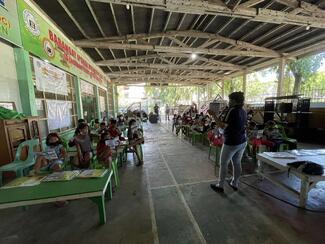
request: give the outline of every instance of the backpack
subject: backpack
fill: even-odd
[[[288,173],[288,177],[291,169],[292,168],[298,169],[298,171],[309,175],[323,175],[324,173],[324,171],[323,166],[313,162],[307,161],[295,161],[297,162],[288,163],[287,166],[289,166]]]

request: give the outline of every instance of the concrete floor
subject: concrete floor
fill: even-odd
[[[234,193],[229,187],[225,189],[226,194],[221,195],[210,190],[209,184],[215,180],[213,163],[208,160],[207,149],[201,146],[192,146],[188,142],[173,135],[166,129],[166,125],[145,125],[144,166],[139,168],[133,165],[133,157],[129,154],[129,162],[120,170],[121,186],[114,194],[113,200],[106,204],[108,223],[103,226],[98,226],[98,215],[96,206],[89,200],[82,200],[72,201],[67,207],[57,208],[51,204],[31,206],[26,212],[19,208],[0,210],[0,244],[25,243],[129,243],[135,244],[158,243],[174,244],[179,243],[259,243],[325,243],[325,237],[323,233],[325,226],[325,214],[316,213],[303,211],[268,196],[244,184],[240,185],[240,191]],[[267,182],[257,182],[255,177],[242,178],[244,182],[255,185],[290,202],[295,203],[295,199],[284,194],[281,190]],[[315,209],[325,209],[325,185],[318,185],[310,197],[309,206]]]

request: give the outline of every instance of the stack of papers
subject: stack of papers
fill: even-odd
[[[42,181],[43,182],[61,181],[67,181],[71,180],[80,174],[80,171],[78,170],[74,170],[76,171],[69,171],[55,172],[45,177]]]
[[[270,157],[275,158],[291,159],[295,159],[296,157],[296,156],[288,152],[264,152],[263,154]]]
[[[6,186],[4,186],[0,188],[4,189],[19,187],[25,187],[34,186],[40,184],[42,179],[45,177],[43,176],[33,176],[31,177],[23,177],[17,178],[5,185]]]
[[[319,155],[313,150],[305,150],[301,149],[303,150],[294,150],[288,151],[292,154],[296,156],[314,156]]]
[[[102,177],[106,174],[108,170],[106,169],[96,169],[92,170],[85,170],[81,172],[78,176],[78,178],[98,178]]]

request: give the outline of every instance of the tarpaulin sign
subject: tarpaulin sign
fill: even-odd
[[[48,63],[36,58],[33,58],[34,69],[35,73],[36,83],[37,90],[52,93],[63,95],[68,95],[67,81],[66,72],[63,71]]]

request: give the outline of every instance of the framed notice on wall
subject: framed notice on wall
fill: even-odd
[[[66,72],[63,71],[48,63],[34,57],[33,56],[33,61],[35,73],[36,85],[37,90],[52,93],[63,95],[68,95],[67,81]]]
[[[0,107],[3,107],[10,110],[16,110],[16,106],[14,102],[6,102],[0,101]]]

